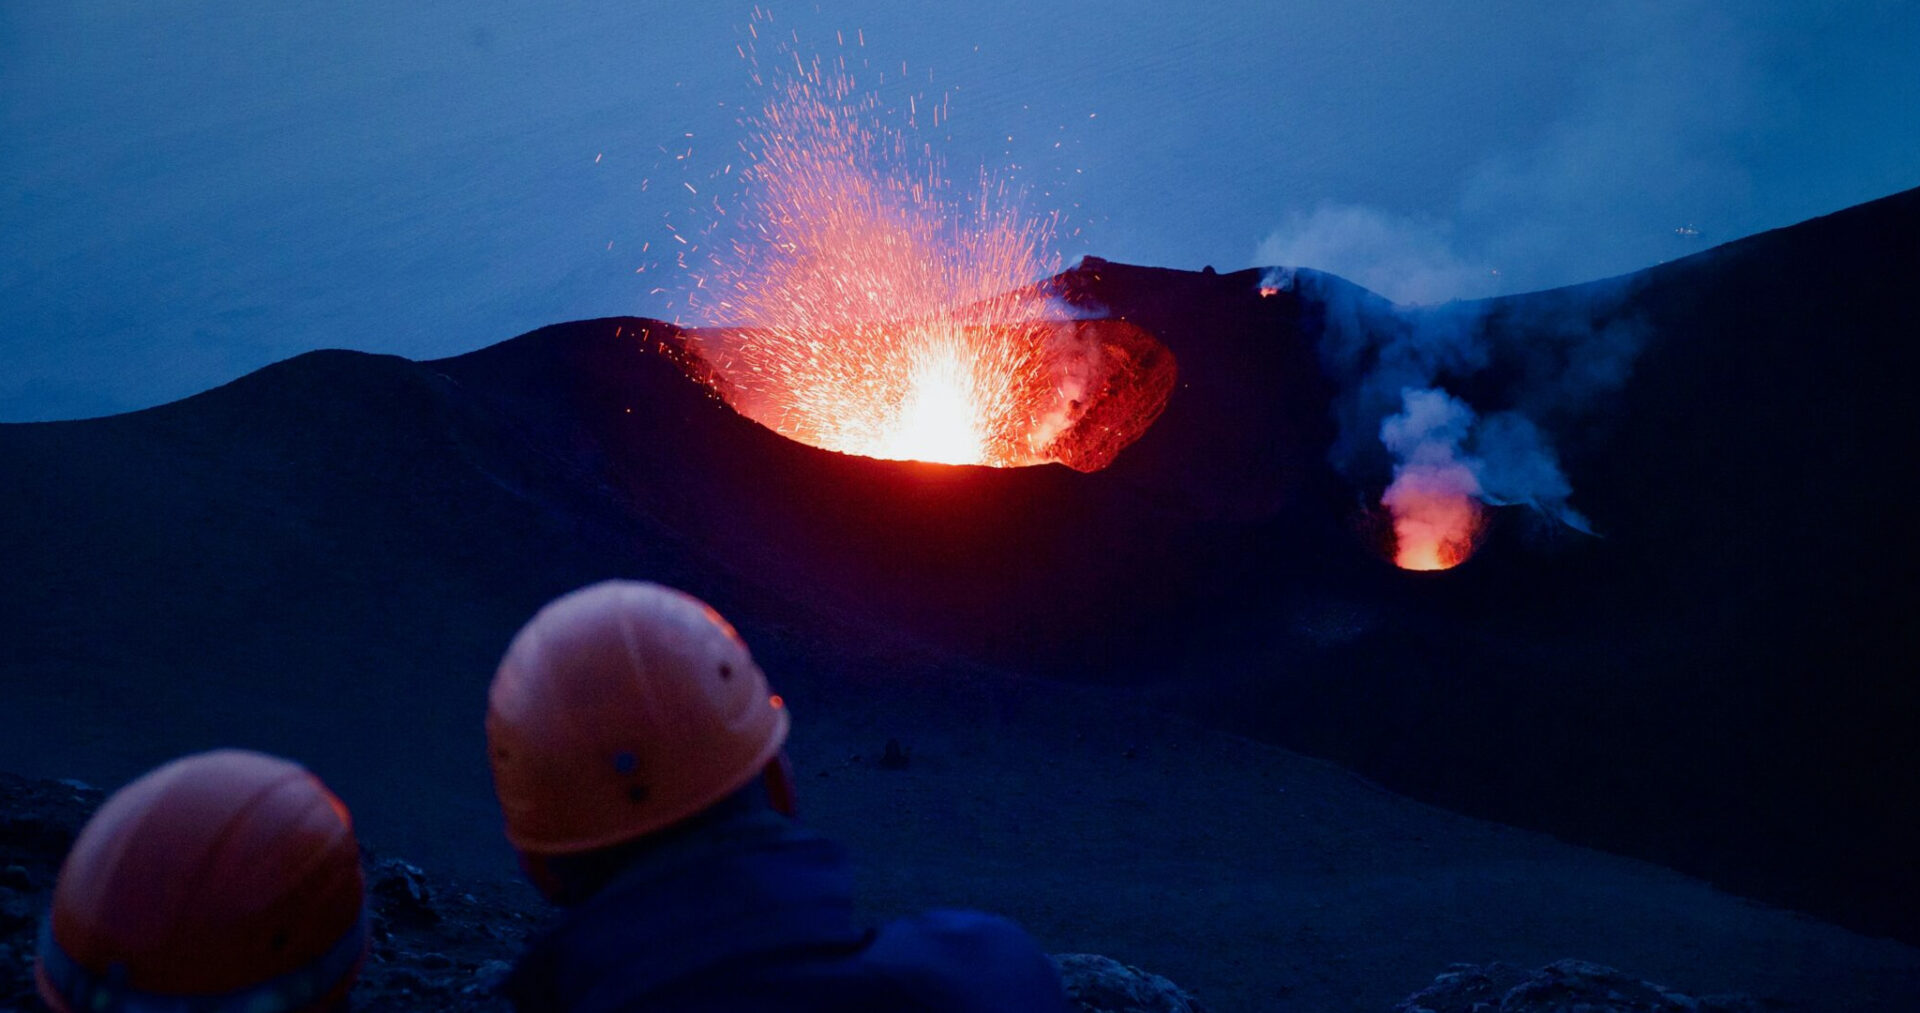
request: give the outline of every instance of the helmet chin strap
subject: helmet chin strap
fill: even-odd
[[[763,769],[762,779],[771,808],[789,818],[797,817],[797,803],[792,764],[785,750],[781,750]]]

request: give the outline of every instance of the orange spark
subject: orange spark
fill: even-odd
[[[694,349],[712,366],[714,386],[736,410],[798,441],[849,454],[950,463],[1018,466],[1073,456],[1055,446],[1062,432],[1085,417],[1091,397],[1123,378],[1147,391],[1130,421],[1115,418],[1110,428],[1137,436],[1157,413],[1171,387],[1171,364],[1142,349],[1158,343],[1124,324],[1096,332],[1064,319],[1034,285],[1059,267],[1050,249],[1055,217],[1028,216],[1019,209],[1017,193],[985,173],[967,189],[955,188],[929,143],[912,134],[918,100],[909,95],[905,128],[888,123],[889,108],[845,71],[829,72],[789,51],[794,66],[781,74],[757,116],[746,121],[748,162],[741,171],[743,225],[710,245],[714,284],[689,293],[689,308],[726,325],[689,331]],[[1097,456],[1101,467],[1118,446],[1068,461],[1078,468]]]

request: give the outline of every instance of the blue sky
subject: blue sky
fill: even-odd
[[[739,111],[756,100],[736,51],[750,6],[651,2],[340,2],[289,15],[254,4],[13,0],[0,6],[0,421],[109,414],[173,400],[314,347],[346,347],[418,357],[457,354],[556,321],[619,313],[674,316],[673,271],[654,257],[668,224],[697,224],[681,182],[703,180],[740,136]],[[824,52],[860,31],[871,67],[903,62],[919,95],[945,96],[952,117],[926,136],[956,172],[1010,167],[1037,210],[1062,210],[1069,227],[1058,252],[1193,269],[1287,263],[1335,271],[1401,300],[1428,301],[1536,289],[1629,271],[1920,184],[1920,6],[1904,0],[1816,3],[1627,0],[1578,4],[1347,2],[1175,3],[1120,0],[928,5],[824,1],[770,6],[774,20]]]

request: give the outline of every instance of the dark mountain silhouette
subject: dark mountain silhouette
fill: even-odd
[[[1420,799],[1658,862],[1864,930],[1920,942],[1916,632],[1907,614],[1916,559],[1899,482],[1916,451],[1908,409],[1920,315],[1908,286],[1920,273],[1920,191],[1912,191],[1625,277],[1532,295],[1422,309],[1397,308],[1339,279],[1302,270],[1264,297],[1261,272],[1191,273],[1089,261],[1052,282],[1062,297],[1145,328],[1173,351],[1180,378],[1158,422],[1103,471],[948,467],[847,457],[795,444],[739,416],[687,375],[696,370],[672,325],[629,317],[560,324],[455,358],[424,362],[342,351],[310,352],[182,402],[96,421],[1,425],[0,769],[116,783],[178,752],[228,743],[297,755],[327,774],[385,846],[490,871],[504,865],[478,740],[485,681],[512,631],[546,598],[599,577],[640,576],[685,586],[732,617],[802,713],[896,712],[971,692],[990,720],[1015,720],[1041,678],[1107,688],[1116,713],[1157,707],[1333,760]],[[1390,465],[1366,440],[1362,376],[1334,345],[1375,348],[1430,331],[1473,346],[1479,358],[1439,362],[1429,378],[1485,410],[1523,409],[1552,440],[1592,537],[1519,507],[1501,507],[1477,556],[1447,573],[1403,573],[1385,562],[1378,498]],[[1582,335],[1630,333],[1618,360],[1586,361]]]

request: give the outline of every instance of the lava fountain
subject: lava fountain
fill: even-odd
[[[1018,191],[984,173],[970,188],[956,188],[918,127],[923,110],[937,128],[949,104],[907,97],[904,110],[859,87],[844,44],[832,62],[802,60],[794,46],[780,41],[778,72],[763,77],[754,47],[772,18],[757,11],[742,51],[769,100],[747,120],[738,208],[722,212],[706,263],[693,271],[690,310],[735,324],[689,329],[691,349],[708,365],[710,383],[735,410],[793,439],[830,450],[880,458],[1008,467],[1058,461],[1083,470],[1097,469],[1153,422],[1173,386],[1173,356],[1143,331],[1122,322],[1078,320],[1038,282],[1059,268],[1051,247],[1058,216],[1023,213]],[[1100,433],[1084,432],[1090,415],[1099,416]],[[1125,410],[1098,407],[1119,394]]]

